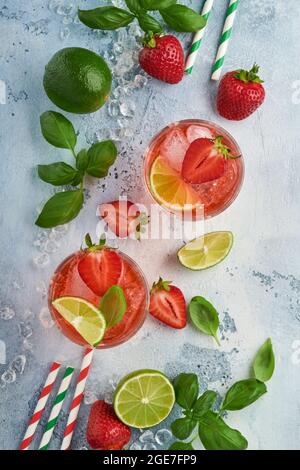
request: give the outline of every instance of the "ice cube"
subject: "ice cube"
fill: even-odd
[[[54,320],[53,320],[48,308],[47,307],[43,307],[40,312],[39,317],[39,319],[43,327],[47,329],[52,328],[54,325]]]
[[[15,357],[10,364],[9,369],[15,372],[16,373],[23,374],[26,363],[26,356],[24,355],[19,355]]]
[[[131,444],[130,449],[131,450],[142,450],[141,445],[137,442],[135,442]]]
[[[201,138],[209,138],[209,139],[213,138],[213,134],[212,133],[208,128],[198,125],[192,125],[188,127],[186,132],[187,140],[191,143],[195,140]]]
[[[84,393],[84,403],[88,405],[90,405],[94,403],[94,402],[98,400],[98,398],[97,393],[93,390],[86,390]]]
[[[15,316],[15,312],[12,308],[8,307],[3,307],[0,311],[0,319],[5,320],[7,320],[6,321],[11,319]]]
[[[182,165],[183,161],[187,150],[189,146],[189,143],[184,133],[181,129],[176,127],[171,130],[167,135],[160,148],[160,155],[168,161],[168,163],[171,167],[181,173]]]
[[[172,433],[167,429],[160,429],[162,430],[158,430],[155,436],[155,440],[158,444],[162,446],[168,443],[172,438]]]
[[[16,378],[16,374],[15,371],[9,368],[1,375],[1,379],[5,384],[9,384],[15,382]]]
[[[154,440],[154,433],[150,430],[146,430],[139,438],[140,442],[145,443],[153,442]]]
[[[143,446],[143,450],[146,451],[152,451],[157,449],[156,445],[153,443],[147,443]]]

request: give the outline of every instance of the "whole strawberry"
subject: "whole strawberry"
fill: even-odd
[[[229,120],[243,120],[252,114],[263,102],[265,98],[265,90],[262,84],[263,82],[257,74],[259,70],[259,66],[255,63],[250,71],[242,70],[233,71],[225,74],[220,83],[217,96],[217,109],[220,115]]]
[[[87,440],[89,444],[93,449],[104,450],[122,450],[125,445],[131,440],[131,432],[130,428],[119,420],[114,411],[113,406],[102,400],[97,400],[92,406],[89,417],[87,429]]]
[[[150,40],[148,40],[144,47],[140,52],[139,57],[139,61],[141,66],[148,74],[157,79],[172,84],[176,84],[180,82],[184,75],[184,52],[181,44],[175,36],[171,35],[166,35],[164,36],[152,36]]]

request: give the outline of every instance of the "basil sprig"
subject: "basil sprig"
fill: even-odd
[[[124,27],[130,24],[133,20],[137,19],[142,30],[147,34],[151,33],[158,34],[162,33],[162,28],[158,20],[146,12],[151,11],[158,11],[167,25],[177,32],[194,32],[199,30],[205,26],[206,22],[205,18],[187,6],[177,4],[177,0],[126,0],[126,5],[130,11],[112,6],[99,7],[91,10],[78,10],[78,16],[81,22],[93,29],[108,30],[112,30]]]
[[[171,425],[171,430],[175,438],[180,439],[171,445],[170,450],[193,450],[192,443],[198,436],[206,450],[243,450],[247,448],[248,444],[247,439],[237,430],[231,427],[226,423],[221,415],[222,412],[227,411],[240,410],[250,405],[267,392],[267,389],[264,383],[256,378],[251,378],[237,382],[229,388],[221,405],[216,406],[217,397],[217,393],[211,390],[207,390],[198,397],[199,389],[198,378],[196,374],[184,373],[176,377],[174,381],[174,386],[176,402],[183,410],[183,416],[175,420]],[[260,365],[259,370],[261,375],[269,378],[272,367],[273,359],[270,361],[265,358],[270,358],[269,350],[270,348],[270,339],[260,349],[253,364]],[[198,431],[197,436],[193,437],[190,442],[180,442],[180,440],[187,440],[191,435],[197,426]],[[265,365],[261,368],[262,363]]]
[[[50,228],[67,223],[76,217],[82,208],[84,201],[84,190],[83,183],[85,174],[100,178],[107,176],[110,167],[114,162],[117,156],[117,150],[115,144],[110,140],[93,144],[89,150],[82,149],[77,155],[75,149],[77,141],[77,136],[73,125],[66,117],[59,113],[52,111],[47,111],[41,115],[40,120],[42,134],[48,143],[58,148],[69,149],[75,159],[75,166],[62,162],[57,162],[45,165],[38,165],[38,174],[41,180],[54,186],[72,185],[75,189],[57,193],[47,201],[35,223],[40,227],[46,228]]]

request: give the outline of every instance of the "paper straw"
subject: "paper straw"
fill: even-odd
[[[201,45],[202,41],[207,26],[207,22],[205,26],[205,27],[198,31],[194,36],[192,44],[186,61],[185,70],[186,74],[191,74],[193,70],[193,69],[199,49]],[[207,21],[209,17],[213,6],[214,0],[206,0],[203,6],[201,14]]]
[[[221,37],[220,42],[212,72],[211,80],[219,80],[224,62],[226,53],[228,47],[237,10],[240,0],[230,0],[229,6],[226,13],[226,17]]]
[[[70,407],[68,419],[61,447],[61,450],[69,450],[71,442],[80,406],[82,400],[87,379],[93,357],[94,349],[88,347],[85,351],[84,357],[81,366],[80,373],[78,377],[73,399]]]
[[[51,367],[47,378],[40,396],[33,414],[30,420],[24,437],[19,449],[22,450],[28,450],[31,443],[35,434],[36,429],[39,422],[43,413],[50,394],[54,384],[61,365],[60,363],[54,362]]]
[[[67,367],[56,397],[54,401],[52,409],[49,417],[48,422],[45,428],[43,437],[39,446],[39,450],[47,450],[55,427],[65,398],[71,382],[72,377],[75,369],[71,367]]]

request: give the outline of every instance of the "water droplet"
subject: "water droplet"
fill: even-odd
[[[60,38],[63,40],[67,39],[70,35],[70,29],[66,26],[62,28],[61,27],[60,34]]]
[[[16,375],[15,371],[9,368],[2,374],[1,379],[5,384],[9,384],[14,382],[16,379]]]
[[[26,363],[26,356],[24,355],[19,355],[15,357],[10,364],[9,369],[19,374],[23,374]]]
[[[155,436],[155,440],[158,444],[162,446],[166,444],[171,441],[172,437],[172,433],[167,429],[160,429],[162,430],[158,430]]]
[[[43,307],[40,312],[39,317],[39,319],[43,327],[47,329],[52,328],[54,324],[54,320],[52,318],[48,308],[47,307]]]
[[[131,443],[130,450],[142,450],[142,449],[141,445],[137,442],[134,442],[132,445]]]
[[[135,106],[134,102],[128,101],[120,104],[120,110],[122,115],[126,117],[132,118],[134,115],[135,110]]]
[[[8,307],[2,307],[0,311],[0,319],[4,320],[6,321],[11,319],[15,316],[15,312],[12,308]]]
[[[33,258],[33,261],[36,266],[41,267],[41,268],[46,266],[49,263],[50,259],[48,254],[46,253],[42,253]]]
[[[156,450],[157,448],[155,444],[153,443],[147,443],[143,446],[143,450],[152,451],[152,450]]]
[[[108,104],[108,112],[109,116],[114,117],[118,116],[120,111],[120,107],[118,101],[116,100],[110,100]]]
[[[152,431],[148,430],[144,432],[143,433],[139,438],[140,442],[145,443],[153,442],[154,440],[154,433]]]
[[[32,325],[31,327],[30,323],[22,322],[20,322],[18,326],[21,334],[24,338],[28,338],[33,335]]]

